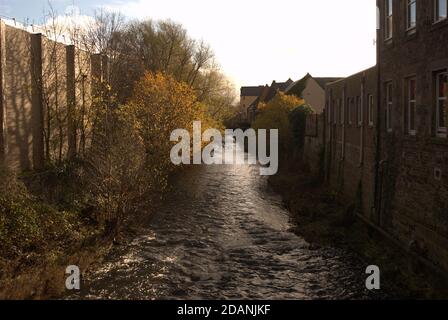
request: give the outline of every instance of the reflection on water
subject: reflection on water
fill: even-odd
[[[101,267],[84,279],[82,292],[74,298],[91,299],[305,299],[364,299],[374,297],[365,288],[365,265],[347,252],[333,248],[313,249],[303,238],[291,233],[288,213],[282,206],[280,199],[268,189],[266,178],[259,175],[259,167],[246,165],[229,166],[199,166],[186,171],[178,180],[176,186],[164,205],[146,227],[146,231],[129,244],[112,253]]]

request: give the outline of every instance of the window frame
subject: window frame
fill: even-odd
[[[445,109],[446,107],[445,113],[447,113],[448,111],[448,89],[444,97],[440,97],[440,76],[446,75],[447,79],[447,84],[448,82],[448,69],[443,69],[445,70],[440,70],[436,72],[435,73],[435,85],[436,95],[435,93],[436,107],[435,109],[436,113],[436,135],[439,137],[443,138],[447,138],[448,136],[448,124],[446,123],[445,122],[445,127],[440,127],[440,102],[444,101],[445,103]]]
[[[348,98],[347,99],[347,122],[350,127],[353,123],[352,119],[353,109],[353,102],[354,98],[352,97]]]
[[[334,106],[333,115],[333,124],[336,125],[337,125],[338,121],[338,114],[339,104],[339,100],[337,99],[335,99],[334,104],[335,102]]]
[[[393,0],[384,0],[385,2],[385,8],[384,13],[385,11],[384,26],[384,40],[387,41],[391,40],[393,37]]]
[[[393,132],[393,83],[391,82],[387,82],[386,85],[386,131],[390,133],[391,132]]]
[[[406,99],[405,104],[406,102],[407,122],[406,120],[407,131],[408,135],[415,136],[417,133],[417,129],[416,127],[417,123],[416,119],[417,111],[417,80],[416,76],[411,76],[406,79]],[[415,83],[415,94],[414,99],[411,99],[411,85],[410,85],[413,80]],[[411,125],[411,108],[413,108],[414,119],[413,128],[412,130]]]
[[[367,98],[368,104],[368,123],[370,127],[373,127],[374,125],[374,98],[373,94],[368,94]]]
[[[406,31],[411,31],[416,29],[417,25],[417,0],[407,0],[406,5]],[[412,16],[411,13],[412,7],[414,7],[415,13],[415,18],[414,25],[410,24],[411,20],[410,20]]]
[[[434,0],[433,3],[434,24],[435,23],[436,23],[447,20],[448,16],[448,0]],[[445,3],[445,16],[443,17],[441,17],[440,12],[440,5],[439,7],[440,1],[444,1]]]
[[[362,108],[361,97],[357,96],[356,99],[356,106],[357,120],[357,124],[360,128],[363,124],[363,112]]]

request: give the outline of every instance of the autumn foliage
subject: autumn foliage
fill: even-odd
[[[170,160],[170,151],[173,145],[170,139],[171,132],[178,128],[192,130],[193,121],[201,121],[204,130],[214,124],[213,120],[209,117],[206,106],[198,101],[193,89],[189,85],[175,80],[172,76],[159,73],[154,74],[149,72],[136,84],[134,92],[129,102],[125,105],[114,108],[108,108],[106,103],[105,111],[97,125],[96,140],[90,154],[87,158],[88,179],[92,194],[95,194],[95,207],[99,208],[105,215],[103,220],[110,224],[113,232],[117,233],[119,227],[129,214],[137,211],[141,208],[150,205],[153,199],[159,197],[167,187],[169,174],[175,169]]]
[[[279,129],[279,151],[284,154],[294,145],[295,135],[295,124],[291,117],[295,112],[303,110],[305,113],[309,109],[305,104],[304,100],[292,95],[287,95],[281,92],[279,92],[270,102],[260,105],[258,115],[253,125],[253,128],[258,129]]]
[[[139,136],[142,140],[145,147],[147,165],[154,167],[159,167],[160,170],[165,170],[170,167],[170,161],[169,156],[172,145],[170,141],[170,135],[172,131],[179,128],[184,129],[192,129],[193,121],[202,121],[204,127],[212,125],[212,121],[207,112],[205,105],[199,102],[192,88],[185,83],[178,82],[171,76],[160,73],[155,74],[147,73],[136,86],[133,96],[128,105],[123,108],[121,115],[129,119]]]

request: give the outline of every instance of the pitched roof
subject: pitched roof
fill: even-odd
[[[301,79],[292,83],[288,87],[285,91],[288,94],[299,96],[301,96],[302,92],[306,86],[307,81],[311,78],[313,78],[323,90],[326,86],[329,83],[337,81],[343,78],[335,77],[312,77],[312,75],[308,73],[307,75],[306,75]]]
[[[270,87],[267,85],[265,86],[264,86],[259,98],[259,101],[264,102],[270,91]]]
[[[293,82],[293,80],[289,79],[285,82],[282,82],[278,83],[275,81],[274,80],[269,88],[268,86],[269,91],[266,94],[261,101],[266,102],[268,102],[274,98],[278,91],[279,92],[285,92],[285,91]]]
[[[268,102],[273,99],[278,92],[284,92],[293,82],[293,80],[289,79],[285,82],[279,82],[273,81],[271,85],[246,87],[241,87],[241,96],[243,97],[245,96],[258,97],[250,106],[257,106],[260,102],[264,102],[264,103]]]
[[[241,87],[241,96],[250,96],[254,97],[256,96],[260,96],[264,87],[262,86],[253,86],[251,87]]]
[[[343,78],[341,77],[313,77],[319,85],[320,86],[324,89],[328,83],[334,82],[339,80]]]
[[[303,90],[306,85],[307,80],[312,77],[309,73],[299,80],[295,81],[296,82],[291,83],[285,91],[285,93],[293,95],[292,94],[299,96],[300,96]]]
[[[249,106],[249,108],[256,108],[258,106],[260,99],[260,97],[257,98],[257,99],[252,102]]]

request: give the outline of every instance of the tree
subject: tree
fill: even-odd
[[[145,20],[147,21],[134,21],[127,24],[121,32],[117,32],[114,39],[114,48],[121,55],[120,64],[116,65],[115,74],[120,77],[115,81],[111,79],[111,85],[118,93],[119,101],[124,102],[128,101],[134,85],[146,72],[160,73],[171,76],[179,82],[184,82],[193,88],[195,95],[199,101],[205,103],[210,109],[209,114],[220,120],[225,113],[230,109],[236,99],[235,89],[224,75],[215,60],[214,54],[209,45],[202,41],[197,41],[190,38],[186,30],[180,25],[169,20],[161,21]]]
[[[288,96],[281,92],[279,92],[269,103],[260,105],[259,113],[253,125],[253,128],[258,129],[279,129],[279,151],[283,154],[288,154],[294,146],[293,142],[294,140],[294,129],[290,120],[290,114],[296,108],[304,105],[304,101],[294,96]]]
[[[123,112],[127,113],[131,118],[134,125],[139,134],[143,139],[148,157],[148,162],[154,162],[150,159],[156,158],[156,163],[160,164],[169,162],[169,156],[171,145],[169,138],[172,131],[179,128],[185,129],[191,127],[193,120],[201,120],[205,118],[204,106],[198,102],[192,88],[185,83],[178,82],[171,76],[160,73],[153,74],[148,72],[136,86],[133,96],[129,104],[123,108]]]

